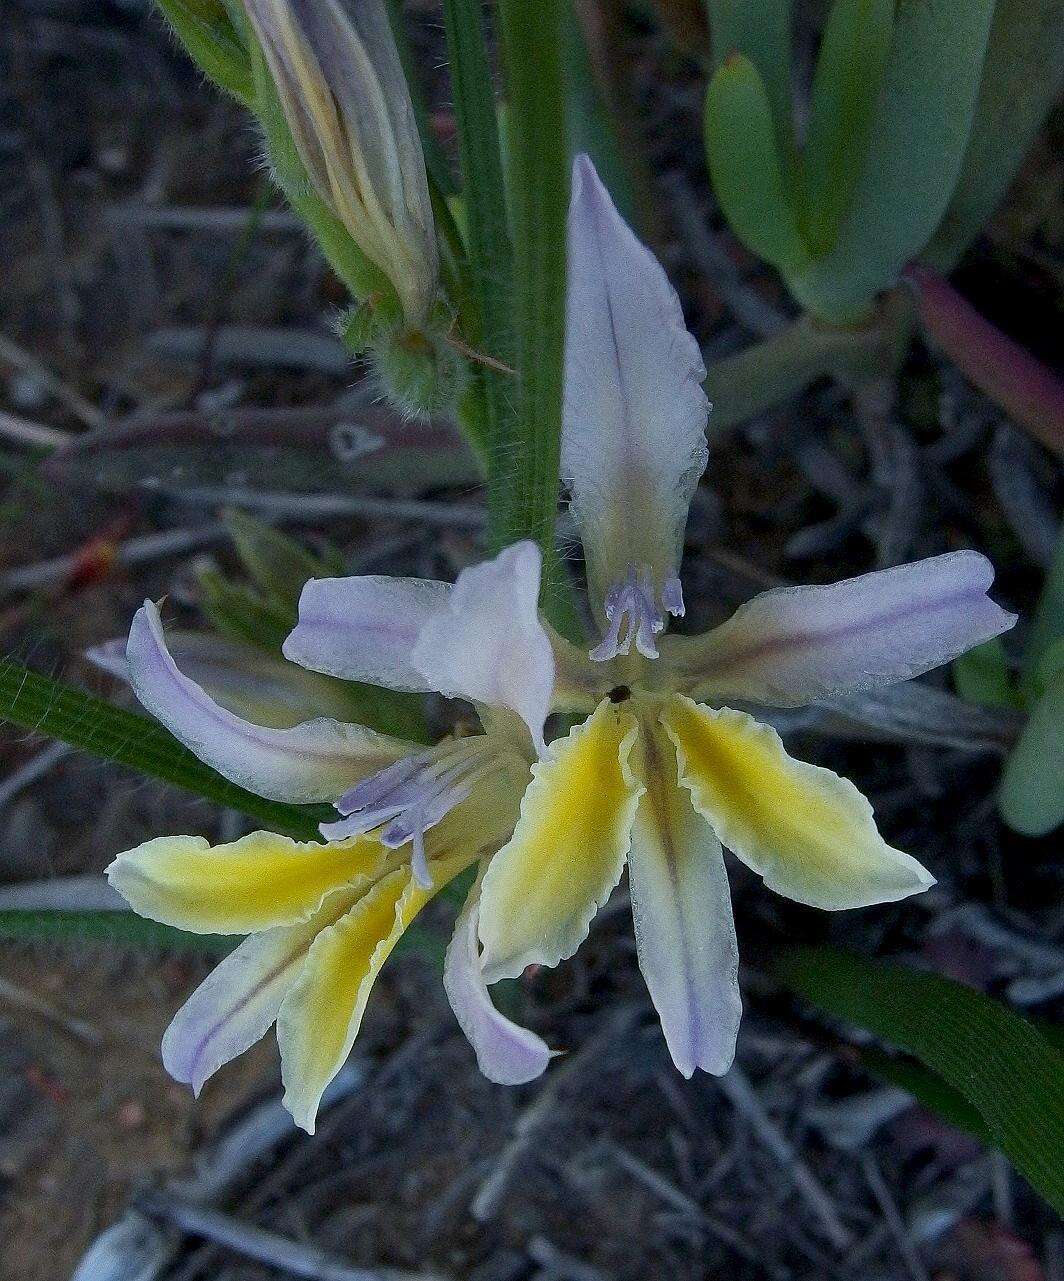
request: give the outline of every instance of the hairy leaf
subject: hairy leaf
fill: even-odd
[[[525,537],[538,541],[544,553],[543,605],[555,625],[570,635],[579,634],[580,626],[569,586],[553,542],[558,499],[566,281],[566,224],[569,194],[569,164],[563,67],[564,7],[560,0],[500,0],[498,8],[508,99],[507,130],[507,162],[513,224],[514,280],[513,308],[517,378],[514,394],[516,417],[501,451],[493,460],[488,484],[493,540],[498,547]]]
[[[203,7],[186,0],[158,0],[159,6],[194,62],[217,85],[246,106],[250,106],[254,96],[252,73],[249,57],[220,6],[220,16],[214,18],[196,10]]]

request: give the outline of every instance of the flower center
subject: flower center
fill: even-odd
[[[606,595],[604,610],[609,627],[601,643],[590,651],[589,657],[596,662],[603,662],[629,653],[634,642],[638,652],[650,660],[659,657],[655,637],[665,629],[667,615],[683,617],[685,610],[679,577],[671,575],[665,579],[660,592],[660,605],[652,574],[647,566],[638,577],[635,567],[630,564],[624,581],[613,586]]]
[[[426,889],[432,885],[425,848],[425,833],[470,795],[474,784],[493,768],[481,742],[467,739],[408,756],[355,785],[337,801],[335,807],[343,817],[337,822],[320,824],[320,832],[328,840],[340,840],[384,827],[379,838],[386,847],[395,849],[412,842],[411,868],[416,881]]]

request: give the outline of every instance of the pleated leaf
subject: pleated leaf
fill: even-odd
[[[953,980],[897,964],[871,960],[831,948],[807,947],[786,950],[773,966],[778,979],[827,1013],[856,1025],[913,1056],[950,1086],[978,1113],[990,1138],[1058,1212],[1064,1209],[1064,1056],[1029,1022],[1005,1006]]]
[[[237,938],[223,935],[191,934],[139,916],[131,911],[116,910],[0,909],[0,940],[12,943],[69,945],[78,949],[86,945],[99,945],[147,951],[200,953],[223,956],[239,942]]]

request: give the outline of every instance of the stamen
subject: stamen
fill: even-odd
[[[654,582],[648,567],[637,579],[636,567],[629,565],[624,582],[614,585],[607,594],[604,604],[604,612],[610,625],[601,643],[589,652],[591,660],[597,662],[607,661],[621,654],[628,654],[634,641],[638,652],[647,658],[658,658],[658,652],[655,637],[664,630],[666,613],[681,617],[684,611],[682,592],[678,579],[671,575],[664,583],[661,594],[662,609],[658,607]]]
[[[685,607],[681,582],[678,576],[673,575],[665,579],[662,589],[662,603],[665,611],[672,616],[681,618],[685,616]]]
[[[430,888],[432,883],[424,842],[425,833],[471,794],[473,784],[491,768],[491,762],[485,765],[483,745],[467,739],[458,744],[417,753],[391,765],[353,787],[335,804],[342,817],[338,822],[321,824],[318,829],[327,840],[339,840],[384,827],[380,840],[387,848],[397,849],[408,843],[413,843],[411,866],[414,879],[424,888]]]

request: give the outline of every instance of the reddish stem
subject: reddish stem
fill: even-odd
[[[1058,456],[1064,458],[1064,382],[1050,369],[986,319],[940,275],[924,265],[911,264],[903,275],[913,292],[918,313],[931,339],[953,360],[969,380],[1003,408],[1013,420]]]

